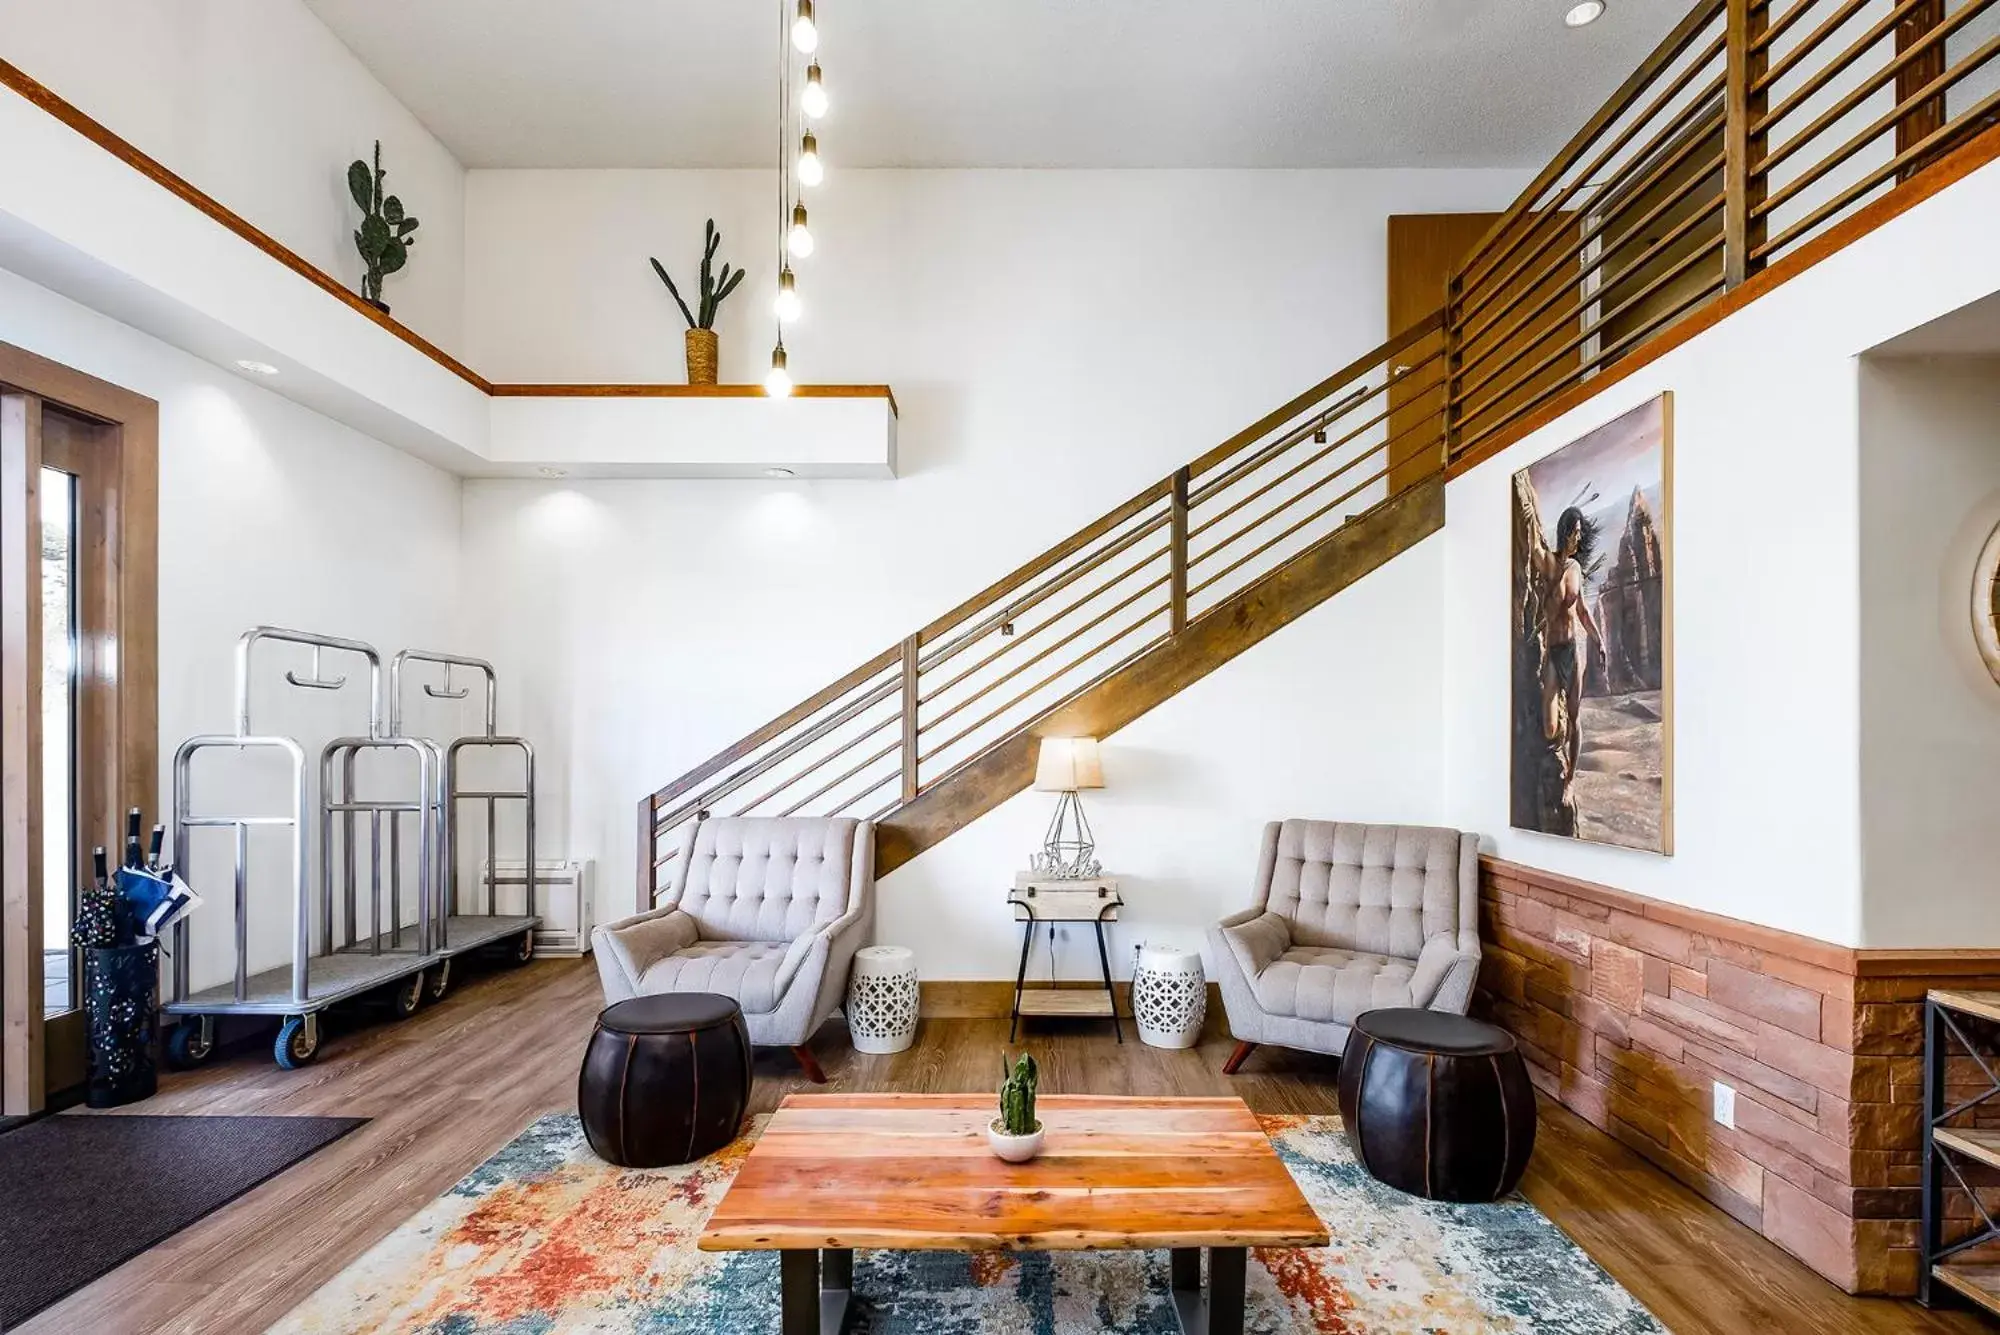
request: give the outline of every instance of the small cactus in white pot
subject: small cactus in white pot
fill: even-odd
[[[1033,1159],[1043,1147],[1043,1126],[1036,1116],[1038,1068],[1032,1056],[1023,1053],[1010,1069],[1004,1051],[1001,1058],[1002,1080],[999,1091],[1000,1115],[991,1121],[987,1130],[989,1145],[995,1155],[1010,1163],[1023,1163]]]

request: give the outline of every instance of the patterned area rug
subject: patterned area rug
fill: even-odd
[[[702,1253],[694,1241],[753,1139],[748,1135],[712,1158],[684,1168],[638,1171],[610,1168],[590,1154],[574,1116],[545,1117],[365,1255],[271,1329],[277,1335],[420,1333],[424,1335],[763,1335],[778,1328],[778,1256],[774,1253]],[[1264,1117],[1280,1155],[1334,1236],[1329,1249],[1253,1251],[1248,1282],[1250,1331],[1362,1335],[1665,1335],[1663,1327],[1549,1221],[1519,1197],[1493,1207],[1437,1205],[1410,1198],[1373,1181],[1357,1167],[1335,1117]],[[1079,1335],[1102,1331],[1165,1335],[1176,1331],[1165,1252],[966,1254],[861,1251],[855,1260],[856,1335]]]

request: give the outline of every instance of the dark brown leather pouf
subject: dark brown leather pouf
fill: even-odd
[[[751,1048],[738,1003],[724,995],[670,992],[615,1003],[600,1014],[579,1075],[578,1106],[588,1143],[601,1158],[624,1167],[655,1167],[686,1163],[720,1150],[736,1136],[747,1108],[751,1085]]]
[[[1340,1110],[1357,1159],[1373,1177],[1410,1194],[1446,1202],[1479,1203],[1497,1200],[1514,1190],[1531,1157],[1536,1131],[1534,1094],[1514,1038],[1504,1030],[1470,1018],[1425,1010],[1391,1009],[1363,1013],[1352,1027],[1342,1060],[1338,1088]]]

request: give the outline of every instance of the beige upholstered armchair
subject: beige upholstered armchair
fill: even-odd
[[[1415,1007],[1465,1013],[1481,961],[1477,913],[1477,836],[1445,828],[1288,820],[1265,826],[1253,906],[1209,930],[1210,954],[1237,1046],[1223,1069],[1232,1075],[1258,1044],[1270,1044],[1332,1054],[1341,1054],[1353,1019],[1372,1008]]]
[[[871,932],[874,885],[874,824],[850,818],[705,818],[684,827],[678,851],[668,864],[670,879],[656,909],[595,929],[593,945],[607,1003],[664,992],[724,993],[740,1004],[752,1044],[790,1047],[810,1080],[822,1084],[825,1077],[806,1043],[841,1002],[854,954]]]

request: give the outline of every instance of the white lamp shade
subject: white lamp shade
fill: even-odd
[[[1104,787],[1097,740],[1092,737],[1076,738],[1045,738],[1041,740],[1036,774],[1033,786],[1038,791],[1070,792],[1088,788],[1095,789]]]

